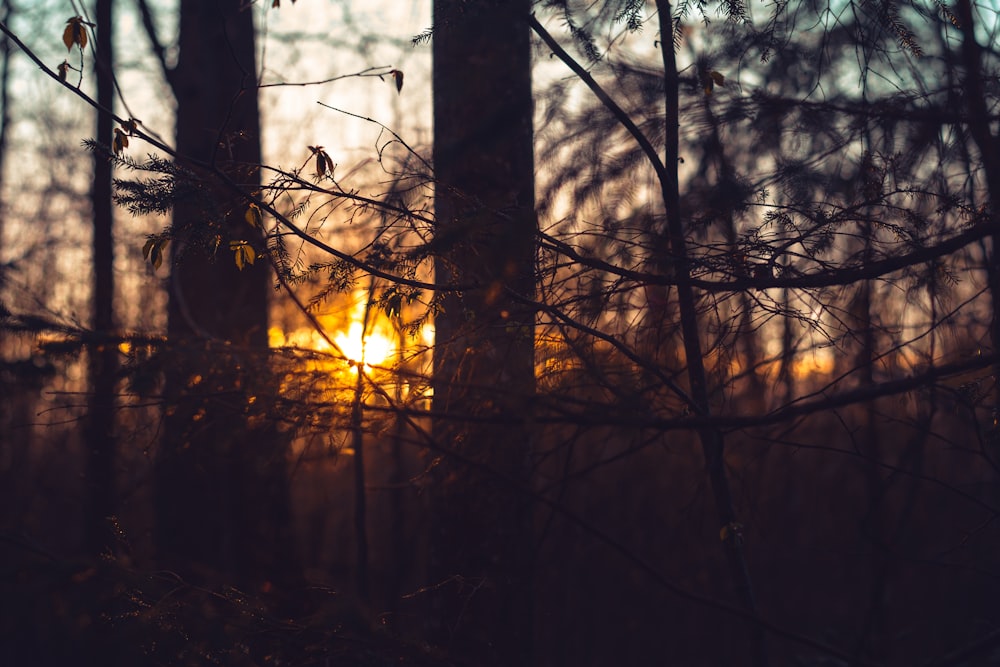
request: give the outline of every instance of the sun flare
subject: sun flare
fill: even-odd
[[[380,365],[392,356],[395,351],[395,346],[392,340],[377,331],[369,331],[366,336],[361,322],[352,321],[346,331],[339,331],[333,336],[333,340],[348,359],[356,364],[363,360],[366,366]]]
[[[311,350],[344,358],[352,368],[363,362],[366,367],[383,366],[392,362],[392,358],[398,351],[397,335],[391,322],[377,309],[372,308],[366,314],[367,292],[361,291],[354,294],[353,301],[346,307],[315,315],[315,326],[307,326],[285,331],[278,327],[273,327],[269,330],[271,347],[292,347]]]

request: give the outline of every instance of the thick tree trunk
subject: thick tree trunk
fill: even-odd
[[[457,456],[443,455],[436,469],[437,482],[432,492],[431,576],[438,587],[433,611],[436,639],[457,654],[481,664],[522,665],[530,664],[532,624],[531,562],[532,536],[529,496],[531,432],[530,408],[534,385],[534,311],[521,301],[534,295],[535,218],[530,39],[526,20],[531,10],[530,0],[436,0],[434,4],[434,151],[438,258],[435,267],[438,283],[476,284],[476,288],[446,296],[435,321],[434,410],[442,416],[434,424],[435,440]]]
[[[289,568],[287,483],[284,446],[273,425],[256,412],[257,390],[268,391],[266,373],[259,372],[266,365],[269,279],[265,261],[238,270],[228,241],[246,239],[258,244],[260,237],[243,219],[248,203],[212,183],[211,176],[179,185],[185,197],[174,206],[174,229],[179,239],[173,246],[168,328],[171,361],[167,379],[167,414],[164,437],[157,463],[156,526],[158,551],[164,562],[186,574],[221,573],[251,584],[275,579]],[[179,156],[212,164],[252,191],[259,182],[260,136],[252,5],[240,0],[182,0],[180,7],[180,57],[170,77],[177,101],[176,145]]]

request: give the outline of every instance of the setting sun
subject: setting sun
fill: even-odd
[[[278,327],[272,327],[269,331],[271,347],[292,347],[313,350],[343,358],[353,366],[363,361],[368,367],[386,364],[398,349],[392,325],[378,310],[373,309],[366,315],[367,293],[361,291],[355,293],[351,302],[346,308],[340,308],[316,316],[316,326],[306,326],[284,331]]]
[[[365,336],[362,323],[358,321],[353,321],[346,332],[340,331],[334,335],[333,339],[347,358],[354,363],[359,363],[363,358],[365,365],[369,366],[381,364],[393,354],[395,347],[391,339],[377,332],[369,332]]]

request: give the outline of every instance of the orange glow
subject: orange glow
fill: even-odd
[[[794,377],[802,379],[818,375],[823,377],[830,374],[834,371],[835,358],[832,350],[828,348],[813,350],[800,356],[796,357],[792,364],[791,370]]]
[[[366,366],[378,365],[383,363],[395,353],[395,346],[392,340],[376,330],[364,335],[362,321],[352,321],[347,331],[340,331],[333,336],[333,340],[348,359],[355,363],[359,363],[363,360]]]
[[[322,328],[322,333],[312,326],[302,327],[286,332],[277,327],[269,328],[269,338],[271,347],[294,347],[328,353],[336,357],[341,356],[353,366],[362,362],[368,367],[382,365],[391,360],[396,351],[396,334],[391,324],[376,308],[369,311],[367,331],[364,325],[367,291],[361,290],[354,293],[352,303],[348,308],[318,315],[316,320]]]

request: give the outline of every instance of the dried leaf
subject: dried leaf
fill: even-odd
[[[321,178],[328,173],[332,173],[335,166],[329,156],[325,151],[322,146],[311,146],[307,146],[312,152],[315,157],[315,174],[317,178]]]
[[[403,85],[404,73],[399,70],[393,69],[388,73],[393,76],[397,90],[397,93],[401,92],[401,89]]]
[[[114,138],[112,144],[112,148],[115,155],[120,155],[129,144],[129,142],[127,134],[119,128],[114,128]]]
[[[161,266],[163,259],[163,251],[165,247],[169,242],[169,238],[149,238],[143,247],[143,255],[144,259],[148,259],[155,270]]]
[[[725,77],[720,73],[714,70],[702,69],[699,74],[700,83],[702,84],[704,93],[707,96],[712,95],[715,85],[724,86],[725,84]]]
[[[57,68],[58,74],[61,81],[66,81],[69,70],[71,66],[69,65],[68,61],[64,60]]]
[[[72,50],[73,45],[77,45],[82,50],[86,47],[88,40],[86,29],[87,26],[93,27],[94,24],[86,22],[82,17],[77,16],[67,20],[62,39],[68,50]]]

